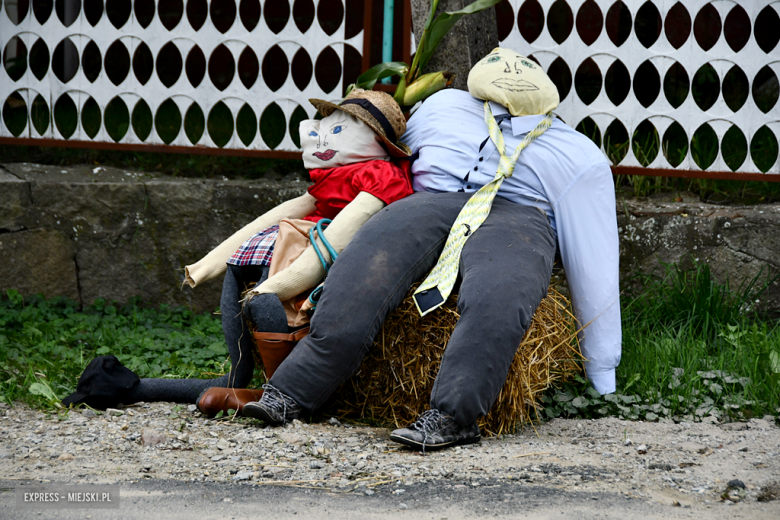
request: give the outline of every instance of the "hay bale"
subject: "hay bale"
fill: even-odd
[[[424,318],[420,317],[411,298],[414,286],[399,308],[388,317],[357,373],[335,393],[337,412],[343,416],[369,418],[380,423],[400,427],[408,425],[429,407],[429,398],[445,347],[459,317],[456,308],[456,300],[453,296],[441,307]],[[538,308],[513,360],[506,382],[489,414],[480,421],[482,432],[488,434],[514,433],[519,423],[529,423],[535,418],[542,393],[554,383],[571,379],[580,369],[578,361],[582,359],[576,337],[576,321],[571,313],[569,300],[551,287]]]

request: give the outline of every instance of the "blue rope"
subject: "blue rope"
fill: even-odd
[[[329,219],[321,219],[316,225],[311,227],[309,231],[309,235],[310,241],[314,249],[326,272],[329,272],[330,265],[334,262],[338,256],[338,255],[327,239],[326,239],[323,231],[332,221]],[[316,235],[319,235],[319,237],[326,249],[331,259],[330,264],[325,259],[316,240]]]

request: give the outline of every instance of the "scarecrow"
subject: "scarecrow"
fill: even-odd
[[[392,431],[391,439],[418,449],[427,450],[480,441],[477,419],[487,414],[499,394],[520,341],[547,289],[557,249],[566,273],[575,313],[583,329],[579,334],[587,376],[600,393],[613,392],[621,345],[618,276],[619,249],[612,174],[604,154],[587,138],[552,115],[559,102],[557,89],[537,63],[509,49],[495,49],[473,66],[468,79],[469,92],[447,89],[430,96],[409,119],[403,140],[417,157],[411,168],[415,194],[388,207],[364,225],[330,271],[307,337],[300,342],[265,385],[260,401],[246,404],[242,413],[279,426],[300,416],[303,410],[316,410],[358,367],[387,315],[401,303],[413,283],[423,280],[415,295],[416,308],[423,316],[440,305],[459,287],[457,306],[460,316],[445,350],[430,398],[430,409],[407,427]]]
[[[407,161],[393,161],[410,155],[407,147],[397,141],[405,132],[406,122],[398,104],[386,93],[355,89],[339,104],[315,99],[309,100],[324,117],[320,120],[303,120],[299,126],[304,165],[314,182],[305,194],[277,206],[240,230],[196,263],[185,268],[185,283],[195,287],[212,278],[224,275],[220,305],[223,329],[231,360],[231,372],[217,379],[142,379],[122,384],[131,387],[117,390],[111,398],[122,403],[162,401],[197,403],[203,414],[214,415],[220,410],[241,410],[245,402],[259,399],[263,391],[246,389],[254,372],[253,336],[247,321],[253,323],[268,377],[297,341],[308,332],[309,310],[313,304],[308,293],[325,279],[328,255],[332,261],[344,248],[358,229],[382,208],[412,193]],[[88,402],[84,389],[80,389],[69,402]],[[307,230],[317,226],[316,240],[318,248],[312,247]],[[100,377],[111,379],[104,369]],[[321,222],[329,222],[326,232]]]

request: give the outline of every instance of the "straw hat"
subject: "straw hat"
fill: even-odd
[[[398,104],[389,94],[379,91],[371,91],[354,88],[340,104],[318,99],[309,99],[310,103],[325,117],[331,115],[334,110],[341,110],[356,117],[371,127],[383,141],[387,148],[390,155],[396,157],[408,157],[411,153],[408,147],[402,143],[398,143],[398,139],[403,135],[406,129],[406,121]]]

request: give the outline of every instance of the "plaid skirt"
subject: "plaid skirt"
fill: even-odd
[[[269,266],[272,259],[275,242],[279,232],[279,225],[274,225],[258,233],[243,243],[235,253],[230,257],[227,263],[231,265],[243,266],[250,265]]]

